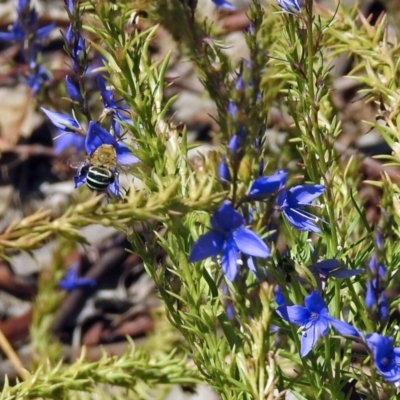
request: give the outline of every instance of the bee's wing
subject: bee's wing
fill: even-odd
[[[66,162],[69,166],[70,167],[74,169],[80,169],[85,166],[88,165],[88,161],[87,157],[81,157],[74,155],[76,156],[69,157]]]
[[[117,172],[127,174],[131,174],[138,165],[138,163],[134,164],[126,165],[117,165],[116,168]]]

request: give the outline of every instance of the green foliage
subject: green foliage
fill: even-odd
[[[105,355],[98,361],[90,363],[84,361],[85,354],[84,351],[78,361],[65,368],[61,362],[56,365],[44,364],[37,369],[28,379],[12,387],[6,382],[1,395],[1,399],[15,400],[20,399],[51,398],[56,399],[67,398],[69,392],[78,390],[90,392],[94,390],[97,384],[106,384],[114,386],[121,386],[129,388],[134,392],[135,386],[142,381],[149,385],[166,384],[192,385],[201,381],[196,370],[188,368],[186,358],[178,358],[172,353],[159,358],[152,358],[132,346],[122,357],[109,357]]]
[[[336,336],[329,336],[315,354],[303,359],[298,354],[300,341],[297,329],[275,317],[274,287],[279,284],[289,301],[299,305],[310,287],[317,287],[316,280],[307,267],[322,258],[336,258],[348,269],[364,268],[375,249],[372,224],[368,221],[363,198],[357,190],[362,180],[357,174],[362,159],[340,146],[338,139],[342,133],[340,113],[335,102],[331,71],[337,57],[345,54],[354,58],[354,67],[348,76],[359,84],[359,102],[375,102],[379,108],[379,121],[368,122],[392,148],[393,155],[379,157],[391,166],[400,167],[400,142],[399,47],[396,40],[388,36],[386,16],[373,25],[354,8],[349,10],[341,6],[334,12],[313,8],[312,1],[307,0],[301,14],[272,12],[272,6],[264,8],[255,0],[248,13],[252,28],[246,39],[250,54],[249,63],[234,64],[225,52],[222,31],[199,17],[183,0],[161,0],[150,2],[118,0],[82,3],[88,21],[84,28],[91,36],[90,47],[103,56],[111,85],[132,111],[132,125],[126,124],[130,148],[141,161],[129,171],[141,185],[132,184],[121,201],[104,202],[104,196],[85,195],[75,199],[62,215],[55,217],[47,210],[42,210],[10,225],[0,236],[0,251],[3,257],[16,250],[30,252],[51,238],[58,237],[59,245],[52,268],[43,274],[34,309],[32,344],[37,356],[28,379],[15,385],[5,384],[0,399],[72,398],[71,392],[95,392],[101,384],[128,388],[131,398],[144,398],[155,385],[190,385],[205,381],[224,399],[273,399],[289,390],[299,398],[345,399],[342,389],[349,377],[358,377],[360,392],[377,394],[377,377],[374,371],[369,382],[361,371],[353,372],[349,340],[344,345]],[[60,360],[61,348],[50,335],[50,324],[61,299],[55,288],[61,274],[60,263],[75,243],[87,243],[79,229],[94,223],[109,226],[125,233],[153,279],[166,308],[169,333],[175,338],[165,344],[165,349],[130,350],[120,357],[108,357],[89,363],[82,358],[68,366]],[[188,257],[195,241],[208,230],[211,215],[223,201],[243,198],[249,186],[259,175],[260,160],[265,161],[262,173],[268,174],[279,168],[288,169],[292,185],[302,182],[326,185],[324,207],[316,213],[325,223],[321,238],[295,232],[289,224],[270,228],[275,208],[274,202],[257,202],[248,226],[264,238],[279,230],[272,257],[256,267],[267,274],[256,277],[242,267],[236,282],[225,282],[218,259],[189,264]],[[187,153],[198,145],[188,145],[186,128],[174,125],[170,113],[175,97],[165,98],[167,72],[174,49],[165,49],[165,58],[156,62],[152,58],[152,46],[161,27],[171,35],[180,54],[192,62],[208,96],[217,105],[215,118],[221,130],[214,135],[224,146],[242,125],[247,133],[245,155],[238,165],[228,165],[238,173],[227,190],[218,180],[217,170],[221,155],[230,153],[222,148],[193,160]],[[352,280],[330,280],[325,287],[326,300],[332,316],[343,319],[370,333],[380,326],[369,319],[363,301],[366,281]],[[386,173],[381,180],[366,182],[383,190],[381,205],[386,212],[378,224],[384,236],[395,239],[396,243],[385,243],[384,260],[393,286],[398,282],[400,201],[400,189]],[[287,118],[273,127],[287,132],[273,144],[267,129],[273,125],[272,116],[276,109]],[[227,112],[230,100],[240,105],[238,115]],[[166,330],[160,330],[149,340],[163,341]],[[257,138],[264,142],[260,156],[254,144]],[[244,89],[236,86],[238,75],[242,78]],[[285,257],[280,255],[279,249],[288,249]],[[388,387],[387,394],[392,396],[395,389]],[[277,325],[279,334],[271,334]],[[235,315],[229,318],[229,307]]]

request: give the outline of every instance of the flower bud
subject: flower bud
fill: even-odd
[[[77,85],[71,80],[69,76],[65,76],[65,82],[66,90],[69,96],[73,101],[78,103],[81,104],[83,103],[83,98]]]
[[[226,188],[229,182],[231,182],[231,176],[228,164],[226,163],[225,156],[222,156],[222,159],[218,166],[218,173],[220,181],[223,187]]]
[[[278,5],[285,11],[290,12],[299,12],[303,2],[302,0],[277,0]]]

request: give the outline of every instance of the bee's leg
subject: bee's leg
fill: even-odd
[[[107,191],[105,191],[105,197],[107,204],[110,204],[111,202],[111,194]]]

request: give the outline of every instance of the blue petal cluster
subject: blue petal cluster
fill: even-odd
[[[228,1],[224,0],[212,0],[212,1],[216,6],[218,8],[223,9],[228,11],[232,11],[236,10],[236,8],[233,4]]]
[[[372,335],[367,335],[366,340],[367,345],[373,356],[373,361],[376,368],[379,373],[387,382],[400,384],[400,347],[393,347],[393,338],[383,336],[377,333],[370,334]]]
[[[358,331],[350,325],[329,315],[327,307],[322,297],[317,291],[313,291],[310,295],[306,296],[304,302],[305,307],[296,305],[288,306],[284,305],[281,294],[277,296],[279,306],[277,311],[281,318],[295,325],[300,326],[303,330],[300,355],[306,357],[316,344],[319,338],[328,335],[330,325],[340,334],[344,336],[359,337]]]
[[[38,15],[35,9],[30,7],[30,0],[19,0],[17,4],[17,18],[14,22],[9,32],[0,32],[0,41],[19,43],[21,47],[24,60],[29,67],[29,73],[26,75],[25,84],[31,88],[34,94],[38,94],[44,83],[50,80],[50,75],[37,61],[41,48],[40,43],[49,36],[55,25],[54,23],[47,25],[43,27],[39,27]]]
[[[343,268],[340,262],[336,259],[329,259],[327,260],[323,260],[316,263],[309,267],[315,278],[317,286],[320,291],[322,290],[322,282],[326,282],[327,278],[331,278],[346,279],[355,276],[360,275],[366,271],[363,269],[358,269],[354,270],[348,269]]]
[[[72,291],[79,288],[95,288],[97,284],[95,280],[87,278],[78,278],[78,265],[74,264],[68,269],[67,273],[63,279],[61,279],[58,285],[61,288],[67,291]]]
[[[303,1],[301,0],[277,0],[278,5],[285,11],[288,12],[299,12],[303,3]]]
[[[56,134],[56,138],[54,146],[54,150],[55,154],[60,155],[69,148],[78,153],[82,153],[85,149],[85,137],[79,134],[73,133],[65,133],[62,129],[58,129]]]
[[[368,274],[367,289],[365,297],[365,303],[373,319],[376,319],[381,322],[385,321],[389,315],[389,304],[385,293],[386,283],[386,269],[383,263],[378,263],[377,255],[375,253],[371,259],[368,268]]]
[[[76,132],[81,130],[81,128],[79,124],[75,119],[68,115],[48,110],[42,107],[41,108],[42,110],[47,116],[54,125],[62,132],[67,133]]]
[[[282,170],[279,170],[272,175],[268,176],[261,177],[255,180],[251,186],[247,197],[250,200],[262,200],[266,198],[271,195],[276,193],[282,189],[286,183],[286,180],[288,173]]]
[[[242,125],[234,135],[233,135],[228,144],[227,147],[231,155],[234,162],[237,163],[243,158],[245,151],[246,137],[247,137],[245,129],[244,129]]]
[[[66,90],[71,100],[81,105],[83,104],[83,97],[77,84],[73,78],[69,76],[65,76],[65,84]]]
[[[217,211],[213,215],[211,219],[211,231],[201,236],[194,245],[189,258],[190,262],[200,261],[207,258],[221,255],[221,261],[222,269],[226,277],[229,281],[233,281],[238,273],[239,267],[238,263],[239,257],[239,252],[249,256],[265,258],[270,257],[270,251],[266,244],[253,232],[244,226],[244,220],[242,215],[234,209],[228,201],[225,201]],[[249,268],[254,269],[253,265],[250,261]]]
[[[110,89],[107,89],[105,80],[101,76],[97,76],[97,84],[101,94],[102,100],[104,107],[104,113],[108,115],[111,114],[112,117],[111,121],[111,125],[116,136],[120,137],[120,128],[119,121],[126,123],[131,123],[131,120],[124,115],[123,112],[127,112],[130,108],[127,106],[123,106],[118,103],[122,102],[114,100],[114,90]]]
[[[220,181],[223,187],[226,188],[229,182],[231,182],[231,176],[228,164],[227,164],[225,155],[221,157],[221,160],[218,166],[218,173]]]
[[[299,185],[282,191],[277,200],[277,204],[287,220],[292,226],[301,231],[309,231],[317,233],[322,232],[316,224],[319,220],[319,218],[303,209],[306,206],[313,206],[312,202],[322,194],[325,190],[325,186],[321,185]]]
[[[50,24],[40,28],[39,27],[38,15],[35,9],[30,7],[30,0],[19,0],[17,6],[17,18],[14,22],[9,32],[0,32],[0,40],[11,42],[23,43],[29,39],[30,43],[33,44],[37,43],[48,37],[55,25],[55,23]]]

